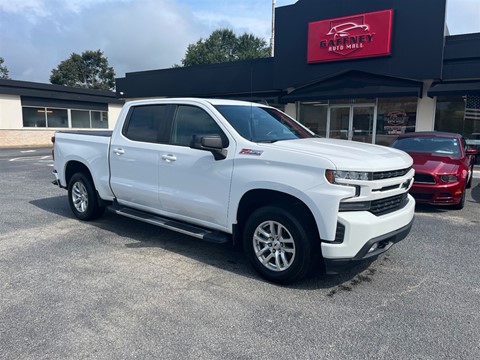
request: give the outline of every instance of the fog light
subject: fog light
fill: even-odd
[[[340,202],[339,209],[339,211],[366,211],[370,210],[371,206],[371,202],[367,201],[365,202]]]
[[[378,248],[378,243],[374,243],[368,251],[368,253],[370,253],[374,251]]]

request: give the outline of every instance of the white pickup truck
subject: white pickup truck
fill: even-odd
[[[68,201],[75,216],[83,221],[99,218],[106,207],[118,214],[218,243],[242,244],[246,255],[260,275],[272,282],[287,283],[301,279],[320,261],[329,273],[336,273],[357,262],[374,258],[407,236],[413,224],[415,200],[407,193],[413,181],[412,159],[406,153],[392,148],[342,140],[321,138],[279,110],[265,105],[229,100],[185,98],[142,100],[126,103],[112,132],[56,132],[54,139],[54,183],[68,190]]]

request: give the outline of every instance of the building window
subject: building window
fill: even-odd
[[[23,127],[30,127],[53,128],[108,128],[108,114],[106,111],[63,109],[58,108],[36,107],[27,107],[22,107],[23,119]]]
[[[47,123],[47,127],[60,128],[68,128],[68,111],[65,109],[58,109],[46,108],[45,112],[46,114]]]
[[[90,128],[90,111],[80,110],[71,110],[71,127],[74,128]]]
[[[469,95],[467,96],[458,96],[438,97],[436,105],[435,126],[435,130],[439,131],[452,132],[461,134],[468,140],[480,140],[480,96],[476,95]]]
[[[45,128],[46,126],[46,109],[44,108],[35,108],[23,107],[22,111],[23,113],[23,126],[26,127],[38,127]]]
[[[92,128],[108,128],[108,117],[106,112],[100,111],[91,111],[91,120]]]
[[[389,146],[398,135],[407,132],[414,132],[416,127],[417,97],[402,97],[400,98],[356,99],[336,99],[328,101],[324,100],[309,102],[303,102],[299,104],[298,118],[300,122],[319,135],[325,137],[351,140],[372,143],[375,136],[375,144]]]
[[[23,121],[24,127],[39,127],[46,128],[44,127],[67,128],[68,126],[68,111],[64,109],[48,108],[33,108],[23,107]]]
[[[301,103],[299,109],[299,114],[298,119],[308,128],[315,133],[323,137],[326,137],[328,112],[328,102],[323,103],[319,102],[313,103]]]
[[[437,97],[435,120],[435,130],[440,131],[458,133],[464,136],[468,145],[479,150],[480,150],[480,95],[468,95],[466,96],[453,96]],[[476,156],[476,163],[480,164],[480,156]]]
[[[376,144],[389,146],[398,135],[401,134],[411,132],[415,132],[416,126],[417,102],[417,98],[413,97],[405,97],[401,98],[378,98],[377,116],[376,137]]]

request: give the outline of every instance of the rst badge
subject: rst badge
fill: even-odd
[[[261,156],[263,152],[262,150],[249,149],[243,148],[239,153],[239,154],[244,155],[250,155],[257,156]]]
[[[307,59],[308,63],[314,63],[328,61],[345,60],[358,58],[390,55],[391,51],[391,41],[393,10],[382,11],[320,21],[309,23],[308,34],[308,48]]]

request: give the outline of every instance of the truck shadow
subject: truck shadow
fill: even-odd
[[[181,255],[216,268],[259,281],[265,281],[255,271],[238,246],[234,247],[230,244],[216,244],[203,241],[178,233],[117,215],[106,211],[103,217],[95,221],[89,222],[89,224],[109,233],[113,233],[122,238],[131,239],[123,246],[133,251],[146,248],[158,248]],[[287,288],[309,290],[323,289],[328,290],[327,296],[332,296],[343,291],[350,291],[360,283],[372,281],[377,269],[388,257],[388,253],[380,256],[373,264],[367,263],[354,267],[348,271],[338,275],[326,275],[321,265],[317,266],[309,277],[292,285],[282,286]],[[76,219],[69,208],[65,195],[55,197],[33,200],[31,204],[45,211],[70,219]]]
[[[69,207],[66,196],[64,195],[62,196],[57,196],[53,197],[34,200],[30,201],[29,203],[41,209],[54,214],[67,218],[75,218]]]
[[[480,203],[480,181],[474,188],[474,184],[472,184],[471,195],[471,196],[476,203]]]

